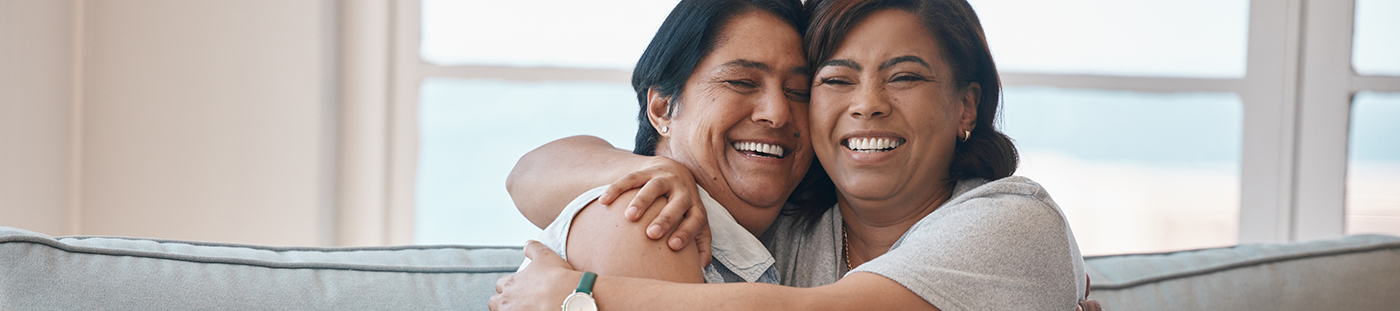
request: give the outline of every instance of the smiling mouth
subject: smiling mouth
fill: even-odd
[[[783,147],[776,145],[754,142],[734,142],[732,144],[733,148],[741,153],[756,156],[782,159],[789,153]]]
[[[853,151],[864,153],[874,153],[885,152],[893,150],[904,144],[904,139],[898,138],[874,137],[868,138],[850,138],[842,141],[841,145]]]

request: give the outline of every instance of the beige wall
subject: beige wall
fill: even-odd
[[[14,226],[50,234],[68,234],[73,232],[69,213],[72,157],[72,135],[74,47],[74,10],[72,2],[41,0],[0,0],[0,226]]]
[[[162,0],[86,1],[0,0],[0,50],[5,51],[0,113],[0,224],[52,234],[118,235],[281,245],[333,245],[335,240],[335,6],[330,0],[268,0],[210,1]]]

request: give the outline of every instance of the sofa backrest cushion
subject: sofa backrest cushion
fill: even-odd
[[[55,238],[19,229],[0,227],[0,310],[180,310],[205,309],[256,310],[484,310],[497,278],[514,271],[524,257],[519,247],[418,246],[339,248],[275,247],[134,238],[81,236]]]
[[[1298,243],[1260,244],[1165,253],[1086,257],[1086,270],[1092,280],[1090,298],[1099,300],[1106,310],[1395,310],[1400,307],[1400,237],[1381,235],[1357,235],[1340,238]]]

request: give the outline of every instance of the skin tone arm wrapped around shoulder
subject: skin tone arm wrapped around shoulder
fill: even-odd
[[[628,207],[623,213],[629,221],[638,221],[656,199],[666,197],[668,203],[647,227],[646,234],[650,239],[661,239],[671,232],[667,245],[673,250],[680,250],[698,237],[701,254],[709,255],[708,235],[701,234],[708,226],[695,181],[686,167],[668,158],[639,155],[614,147],[603,139],[591,136],[572,136],[553,141],[527,153],[517,162],[507,179],[506,187],[519,211],[536,226],[544,228],[557,218],[561,210],[580,193],[602,185],[611,186],[598,200],[603,204],[610,204],[627,190],[639,189],[638,195],[629,201]]]

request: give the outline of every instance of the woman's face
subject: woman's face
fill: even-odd
[[[808,128],[808,109],[806,101],[810,81],[801,50],[801,38],[791,26],[770,13],[755,10],[732,18],[724,28],[713,51],[700,62],[688,80],[671,117],[665,118],[665,106],[656,103],[666,100],[653,93],[649,101],[648,112],[655,127],[667,126],[670,130],[658,144],[657,153],[671,158],[689,167],[700,185],[722,202],[739,223],[757,235],[767,228],[804,175],[812,160]],[[737,198],[742,204],[727,199]]]
[[[952,74],[933,35],[927,31],[917,16],[901,10],[883,10],[875,12],[851,29],[831,58],[817,68],[812,88],[811,114],[814,151],[839,190],[841,200],[861,202],[891,202],[899,204],[927,204],[937,200],[938,191],[928,191],[946,179],[956,141],[975,119],[977,85],[960,88],[953,84]]]

